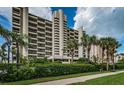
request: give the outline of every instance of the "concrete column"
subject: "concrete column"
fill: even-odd
[[[22,34],[28,36],[28,8],[26,7],[25,6],[22,10],[22,14],[23,12],[22,16],[23,20],[22,18]],[[28,57],[28,46],[24,46],[22,49],[22,54],[24,57]],[[26,37],[25,42],[28,42],[28,38],[27,39]]]
[[[54,43],[54,33],[55,35],[54,30],[54,21],[55,13],[53,14],[52,23],[52,62],[54,62],[54,55],[55,51],[54,53],[54,46],[55,48]],[[56,11],[55,10],[55,12],[56,12]]]
[[[78,41],[79,45],[82,41],[81,40],[82,35],[83,36],[83,27],[78,29],[79,33],[78,36],[79,34],[78,39]],[[81,58],[83,57],[83,46],[79,46],[78,49],[78,57]]]
[[[62,56],[63,55],[63,51],[64,41],[64,34],[63,36],[64,30],[64,25],[62,24],[64,24],[63,20],[64,22],[64,18],[63,11],[61,10],[59,10],[59,21],[60,19],[59,24],[59,42],[60,40],[59,45],[59,55]]]

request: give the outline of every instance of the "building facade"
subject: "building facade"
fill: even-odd
[[[78,35],[79,35],[77,30],[72,29],[67,27],[67,19],[66,14],[65,16],[62,10],[56,10],[58,11],[54,11],[53,14],[53,21],[52,19],[53,25],[53,31],[52,29],[53,36],[53,40],[52,45],[53,43],[52,47],[53,46],[52,54],[51,58],[56,59],[70,59],[70,55],[69,52],[66,52],[62,49],[66,48],[66,44],[67,40],[71,39],[75,39],[78,43]],[[76,58],[77,60],[78,56],[78,49],[76,49],[74,55],[74,59]]]
[[[22,56],[31,57],[39,57],[37,58],[50,57],[52,54],[52,22],[50,21],[28,13],[28,8],[22,8],[14,7],[12,10],[12,18],[13,22],[12,22],[13,24],[12,31],[17,32],[19,34],[23,34],[29,37],[27,39],[28,45],[26,47],[22,47],[20,48],[20,52]],[[13,47],[15,47],[15,42],[13,42]]]
[[[52,23],[53,21],[52,25],[53,24],[52,32],[53,36],[52,47],[53,45],[52,50],[52,54],[51,58],[54,59],[61,59],[65,58],[65,55],[67,58],[67,53],[64,53],[63,49],[66,47],[67,35],[67,21],[66,17],[63,12],[62,10],[57,10],[59,11],[55,11],[53,12],[53,16]]]
[[[115,61],[116,63],[120,61],[120,60],[124,60],[124,53],[119,53],[121,54],[116,54],[115,57]]]
[[[67,40],[71,39],[75,39],[78,43],[81,43],[81,38],[85,33],[85,31],[83,31],[83,27],[82,27],[77,30],[67,27],[67,17],[62,10],[58,10],[53,12],[53,16],[52,21],[50,21],[32,14],[30,12],[29,14],[28,8],[24,7],[13,7],[12,10],[12,24],[13,22],[12,31],[13,31],[19,34],[23,34],[28,36],[29,38],[26,39],[27,43],[28,41],[28,45],[24,47],[20,47],[20,51],[21,55],[29,58],[30,57],[34,57],[41,58],[46,57],[49,59],[54,59],[52,60],[61,59],[59,60],[64,59],[66,60],[71,59],[69,52],[64,52],[63,49],[66,48]],[[83,49],[85,48],[83,46],[79,46],[78,49],[75,49],[74,56],[74,60],[76,60],[80,58],[87,58],[87,49]],[[93,45],[92,47],[91,45],[90,58],[91,60],[93,56],[95,56],[101,58],[102,55],[100,46],[97,46]],[[16,45],[14,41],[13,43],[13,47],[17,47],[14,45]]]

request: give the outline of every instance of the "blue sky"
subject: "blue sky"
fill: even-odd
[[[0,24],[5,28],[9,30],[11,29],[11,24],[7,18],[1,15],[0,16]],[[5,40],[4,39],[0,37],[0,44],[4,42]]]
[[[75,7],[69,7],[71,8],[65,7],[54,7],[53,6],[52,11],[56,10],[61,9],[63,10],[65,15],[67,15],[67,19],[68,21],[67,22],[69,23],[67,23],[69,27],[73,28],[74,26],[74,20],[73,19],[76,14],[76,12],[77,8]]]
[[[95,35],[99,37],[111,36],[116,38],[122,45],[118,50],[119,53],[124,52],[124,25],[124,8],[115,8],[111,7],[107,8],[102,7],[98,8],[92,7],[78,7],[80,8],[72,7],[45,7],[47,8],[39,7],[30,7],[29,10],[29,12],[41,17],[45,18],[46,19],[51,20],[52,18],[52,12],[55,10],[61,9],[63,10],[65,15],[67,15],[67,18],[68,26],[72,28],[77,29],[83,26],[84,30],[90,35]],[[0,10],[0,24],[6,28],[9,29],[11,29],[11,19],[12,21],[11,14],[11,8],[8,7],[8,8],[1,7]],[[0,44],[4,42],[3,39],[0,38]]]

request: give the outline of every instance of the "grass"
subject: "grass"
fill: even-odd
[[[112,75],[99,78],[88,80],[84,82],[75,83],[72,85],[124,85],[124,73],[119,73],[121,74]]]
[[[108,71],[104,71],[102,72],[89,72],[85,73],[73,74],[69,75],[57,76],[52,77],[40,78],[28,80],[25,80],[13,82],[1,83],[0,84],[1,85],[26,85],[38,83],[50,81],[62,79],[71,78],[76,77],[90,75],[95,74],[104,73]]]

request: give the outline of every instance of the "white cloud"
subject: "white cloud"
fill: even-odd
[[[8,19],[9,22],[12,22],[12,8],[8,7],[0,7],[0,15],[1,15]]]
[[[49,20],[52,20],[52,12],[51,8],[45,7],[30,7],[29,10],[29,12],[36,15]]]
[[[101,8],[103,7],[99,8],[94,8],[90,7],[86,8],[80,8],[82,7],[78,8],[77,7],[77,11],[76,14],[74,18],[75,24],[74,23],[74,28],[77,29],[83,26],[85,31],[87,31],[87,33],[92,35],[93,34],[97,35],[101,37],[102,36],[112,36],[118,38],[122,37],[123,35],[124,37],[124,30],[123,32],[124,26],[121,24],[124,24],[124,8]]]
[[[30,7],[29,10],[29,12],[33,14],[41,17],[46,19],[51,20],[52,18],[52,12],[51,8],[45,7]],[[1,15],[8,19],[11,24],[12,21],[12,8],[8,7],[0,7],[0,15]]]
[[[74,18],[75,23],[74,24],[74,29],[77,29],[83,26],[84,30],[90,35],[95,35],[99,37],[100,39],[100,37],[104,37],[109,36],[117,38],[117,39],[123,46],[118,49],[118,51],[119,53],[124,51],[124,39],[123,41],[124,35],[124,8],[116,8],[118,7],[114,8],[110,7],[111,8],[97,8],[99,7],[95,8],[90,7],[88,8],[83,8],[79,7],[81,8],[77,8],[76,14]]]

